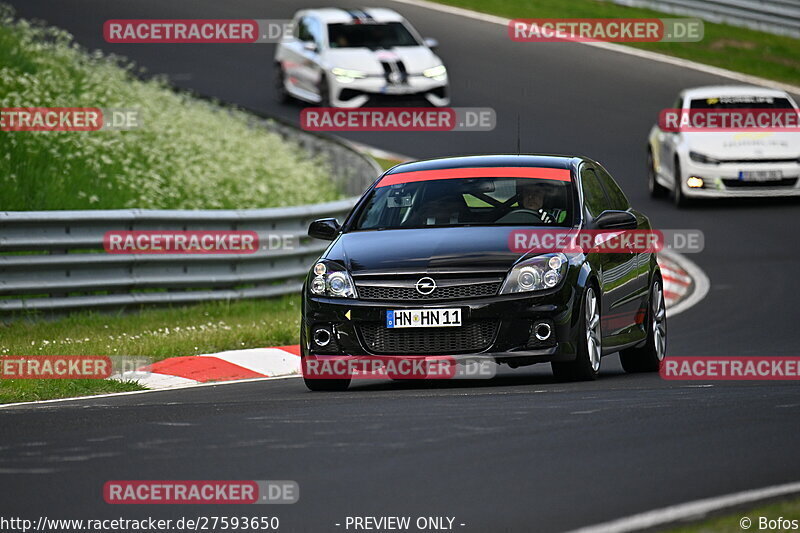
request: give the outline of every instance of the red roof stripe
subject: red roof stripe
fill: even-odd
[[[566,169],[535,167],[467,167],[463,168],[456,168],[432,170],[426,170],[396,173],[386,175],[376,186],[380,187],[403,183],[434,180],[466,178],[497,177],[542,179],[561,181],[571,181],[570,170]]]

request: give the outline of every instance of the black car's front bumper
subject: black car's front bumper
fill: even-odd
[[[516,366],[556,360],[561,361],[574,360],[576,353],[576,329],[578,325],[578,314],[573,312],[577,303],[574,287],[566,283],[557,289],[537,294],[516,294],[445,301],[405,301],[399,302],[314,297],[306,295],[303,306],[303,320],[302,351],[304,355],[397,356],[447,355],[457,359],[487,359]],[[386,310],[419,309],[432,309],[436,308],[462,309],[462,326],[441,328],[415,328],[393,329],[386,328]],[[328,328],[332,334],[331,340],[323,349],[314,342],[314,333],[319,327]],[[543,322],[551,325],[552,333],[546,341],[536,340],[535,327]],[[464,335],[469,335],[469,330],[479,330],[475,339],[463,339]],[[486,338],[488,325],[492,325],[490,338]]]

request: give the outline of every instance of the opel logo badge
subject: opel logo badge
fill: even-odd
[[[395,84],[399,83],[402,79],[402,77],[401,73],[392,71],[394,72],[389,73],[388,78],[389,82]]]
[[[432,278],[428,277],[423,277],[418,280],[415,285],[417,292],[423,295],[428,295],[432,293],[436,288],[436,283]]]

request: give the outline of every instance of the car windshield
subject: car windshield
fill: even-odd
[[[375,49],[408,46],[420,46],[415,38],[401,22],[388,22],[390,23],[347,24],[337,23],[328,25],[329,43],[331,48],[350,48],[363,47]]]
[[[702,99],[694,99],[690,101],[690,109],[794,109],[788,98],[783,97],[761,96],[752,96],[745,95],[739,96],[718,97]]]
[[[396,229],[428,227],[444,227],[478,225],[510,225],[571,227],[573,223],[573,207],[572,182],[547,179],[497,177],[493,178],[467,178],[418,181],[375,187],[358,214],[352,230]]]

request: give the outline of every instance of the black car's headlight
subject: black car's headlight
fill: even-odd
[[[550,289],[556,287],[565,277],[568,265],[568,258],[562,253],[551,253],[537,256],[526,260],[514,266],[509,273],[499,293],[506,294],[529,292]]]
[[[719,160],[694,151],[690,151],[689,154],[690,159],[693,161],[706,164],[713,164],[717,165],[721,163]]]
[[[313,269],[313,276],[309,284],[309,290],[313,295],[340,298],[356,298],[355,286],[348,272],[337,265],[327,262],[320,262],[316,263]]]

